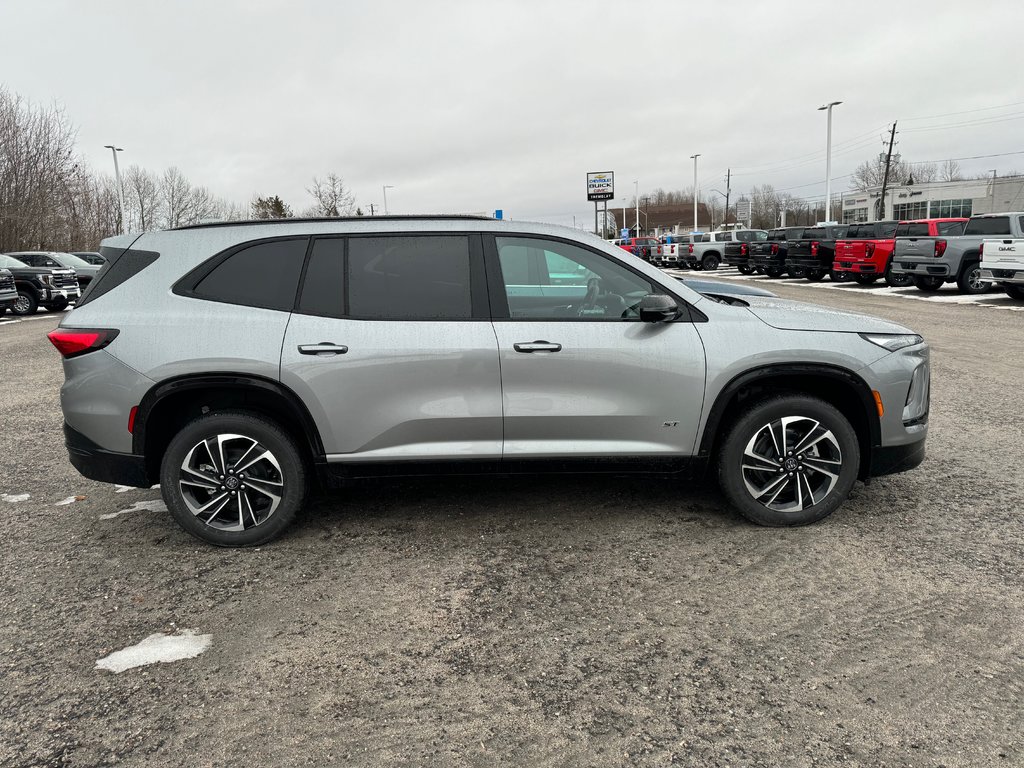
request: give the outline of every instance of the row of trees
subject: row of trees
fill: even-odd
[[[213,219],[278,218],[293,216],[292,209],[277,196],[253,198],[248,205],[240,205],[215,195],[205,186],[194,184],[175,166],[158,173],[134,164],[123,171],[124,222],[116,179],[92,170],[76,150],[76,130],[61,107],[33,105],[7,89],[0,86],[0,252],[19,250],[94,250],[102,239],[122,231],[136,232],[182,226]],[[331,173],[323,178],[315,177],[307,190],[314,203],[303,211],[303,216],[335,216],[359,213],[354,196],[337,174]]]

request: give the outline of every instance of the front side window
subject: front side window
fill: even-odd
[[[499,263],[511,318],[527,320],[631,320],[639,318],[639,305],[642,297],[655,291],[652,284],[620,264],[586,249],[566,243],[540,239],[511,237],[496,239]]]

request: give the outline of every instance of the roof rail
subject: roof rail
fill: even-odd
[[[302,217],[214,221],[169,228],[168,232],[173,231],[220,227],[301,223],[343,222],[378,220],[393,221],[430,220],[481,220],[494,221],[492,217],[480,215],[462,214],[426,214],[422,215],[395,215],[361,216],[317,217]]]

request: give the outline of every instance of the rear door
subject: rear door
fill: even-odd
[[[497,347],[487,308],[486,289],[478,234],[409,234],[318,238],[313,241],[297,306],[288,325],[281,356],[281,380],[306,402],[320,429],[329,463],[357,463],[411,460],[498,459],[501,453],[502,420]]]
[[[688,456],[693,452],[703,397],[705,366],[703,346],[691,322],[645,323],[639,320],[638,306],[643,295],[665,291],[618,261],[574,243],[542,237],[499,237],[487,241],[489,286],[501,367],[505,459]]]

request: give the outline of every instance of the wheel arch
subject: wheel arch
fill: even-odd
[[[245,374],[198,374],[178,377],[160,382],[148,391],[138,406],[133,433],[133,454],[144,456],[147,468],[153,477],[159,476],[159,465],[168,444],[179,429],[193,419],[207,412],[226,410],[246,410],[271,418],[294,439],[309,461],[311,468],[322,463],[325,452],[319,431],[308,409],[294,392],[281,383],[262,376]]]
[[[873,449],[881,444],[881,427],[873,394],[867,383],[853,372],[839,366],[820,363],[776,364],[757,367],[738,374],[722,388],[710,409],[698,449],[698,457],[711,464],[731,425],[744,411],[747,405],[766,395],[780,393],[802,394],[817,397],[834,406],[847,418],[857,435],[861,457],[859,475],[862,480],[869,476]]]

